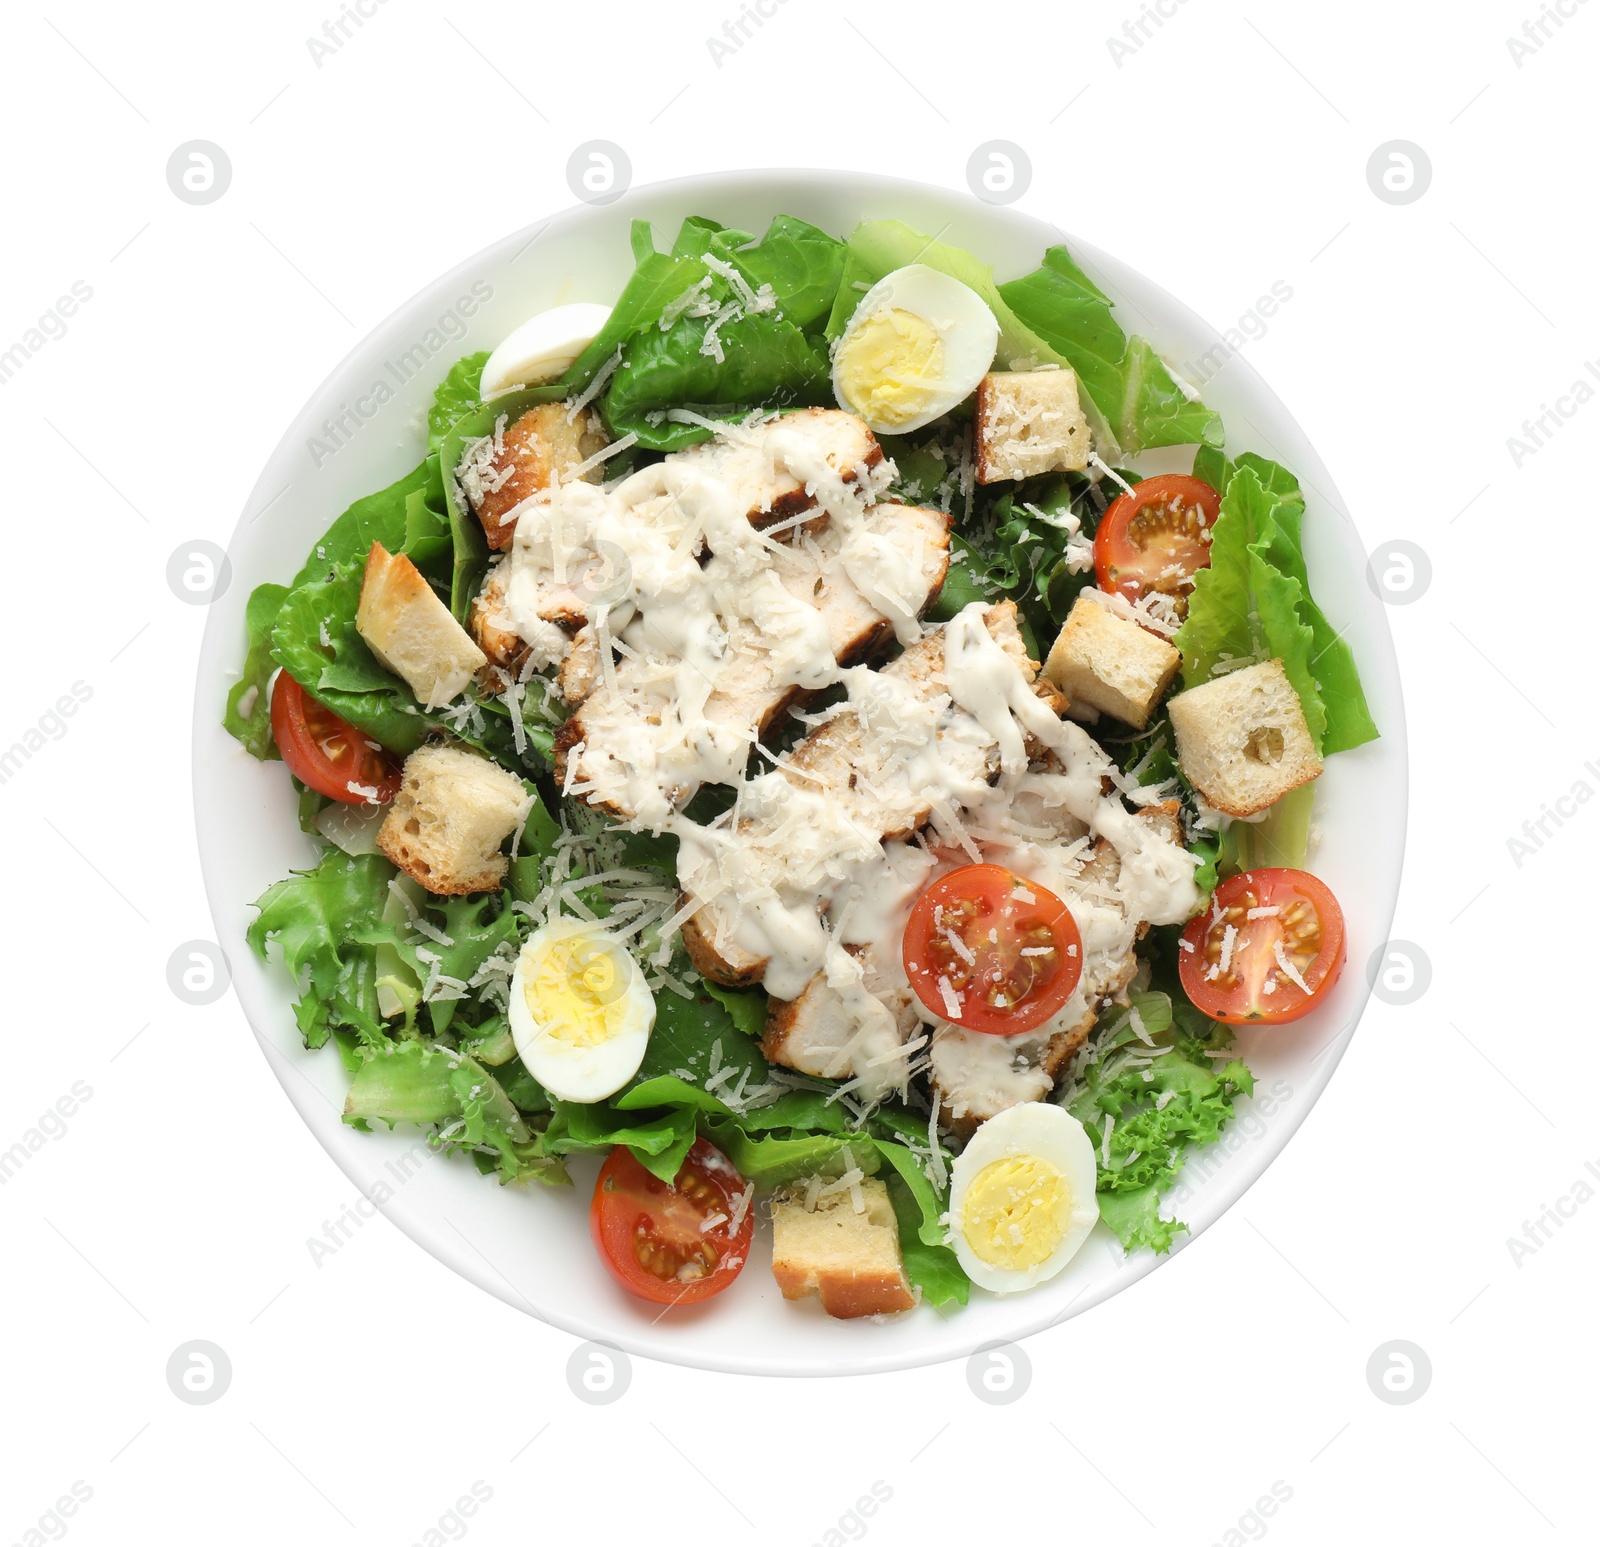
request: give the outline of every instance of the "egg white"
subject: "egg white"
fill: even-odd
[[[561,377],[607,323],[613,308],[597,303],[573,303],[541,311],[514,330],[491,354],[480,377],[480,395],[484,400],[516,388],[544,383]]]
[[[951,1247],[974,1284],[1003,1295],[1028,1289],[1057,1275],[1084,1244],[1099,1217],[1096,1193],[1097,1170],[1093,1146],[1082,1124],[1065,1109],[1052,1103],[1028,1102],[1008,1108],[982,1124],[953,1164],[948,1222]],[[963,1218],[971,1183],[993,1162],[1022,1154],[1036,1156],[1061,1171],[1070,1194],[1070,1210],[1066,1226],[1048,1257],[1034,1267],[1007,1270],[980,1257],[963,1231]]]
[[[947,274],[926,265],[912,264],[891,272],[866,291],[833,351],[833,385],[839,406],[859,415],[877,433],[905,433],[922,427],[965,401],[992,366],[999,340],[999,325],[990,307],[974,290]],[[924,322],[941,345],[939,377],[923,383],[890,412],[869,402],[846,370],[854,340],[872,321],[900,310]]]
[[[511,980],[508,1017],[516,1049],[529,1073],[551,1094],[565,1101],[590,1104],[613,1094],[633,1077],[644,1058],[655,1019],[655,1002],[637,962],[624,946],[596,925],[576,920],[560,920],[535,931],[521,949]],[[535,1023],[526,992],[529,977],[537,972],[553,947],[578,937],[608,960],[616,973],[616,992],[621,1001],[615,1032],[603,1040],[587,1047],[559,1038]]]

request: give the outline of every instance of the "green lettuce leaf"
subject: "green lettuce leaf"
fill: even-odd
[[[406,754],[422,742],[430,727],[407,686],[379,665],[356,628],[355,618],[366,558],[374,541],[392,552],[407,554],[430,581],[438,582],[451,561],[452,549],[437,462],[431,457],[388,488],[356,502],[336,520],[320,540],[280,605],[271,633],[273,659],[325,706],[396,753]]]
[[[1313,631],[1300,612],[1307,596],[1300,580],[1275,567],[1266,556],[1284,541],[1277,514],[1286,501],[1265,488],[1254,470],[1240,466],[1228,480],[1213,533],[1210,566],[1197,571],[1186,618],[1173,641],[1183,657],[1184,686],[1193,687],[1212,680],[1216,667],[1231,660],[1281,659],[1289,679],[1299,694],[1314,744],[1321,750],[1327,720],[1320,689],[1311,669]]]
[[[691,1107],[673,1109],[653,1117],[617,1111],[604,1103],[584,1104],[555,1100],[547,1144],[552,1153],[599,1152],[624,1144],[647,1170],[669,1185],[676,1176],[696,1137],[696,1113]]]
[[[1285,665],[1307,705],[1307,721],[1324,757],[1366,743],[1379,735],[1367,705],[1352,651],[1311,595],[1301,537],[1306,502],[1297,479],[1286,467],[1249,452],[1232,461],[1204,447],[1195,462],[1195,473],[1223,492],[1223,507],[1245,517],[1225,533],[1221,517],[1214,535],[1211,570],[1197,575],[1196,592],[1213,591],[1213,601],[1201,604],[1201,618],[1192,631],[1187,623],[1175,642],[1185,654],[1185,685],[1192,686],[1206,678],[1192,674],[1189,659],[1214,665],[1219,653],[1285,655]],[[1227,614],[1252,594],[1265,598],[1260,630],[1248,631],[1251,644],[1244,650],[1246,614]],[[1217,539],[1224,541],[1222,575],[1206,579],[1219,568]],[[1195,617],[1195,600],[1191,599],[1190,620]]]
[[[767,1083],[769,1067],[752,1035],[742,1030],[719,995],[699,994],[690,1001],[667,988],[657,993],[655,1026],[643,1061],[633,1081],[611,1101],[620,1110],[634,1110],[661,1103],[662,1098],[652,1087],[665,1076],[698,1092],[694,1105],[724,1114],[729,1110],[712,1091],[714,1105],[703,1100],[705,1086],[725,1070],[732,1071],[726,1078],[716,1078],[716,1089],[731,1093],[741,1088],[752,1089]],[[742,998],[734,1001],[745,1015]]]
[[[887,1186],[896,1214],[902,1255],[909,1280],[921,1290],[924,1301],[936,1308],[967,1304],[970,1280],[947,1242],[948,1234],[944,1221],[949,1196],[938,1193],[927,1176],[921,1160],[901,1143],[880,1139],[875,1141],[880,1156],[890,1164]],[[926,1146],[926,1130],[920,1135]]]
[[[371,1050],[354,1073],[344,1109],[344,1120],[356,1127],[380,1120],[392,1128],[400,1123],[437,1127],[436,1146],[469,1150],[484,1169],[497,1171],[504,1183],[533,1179],[552,1183],[568,1181],[565,1170],[546,1148],[543,1136],[529,1127],[496,1078],[472,1058],[416,1040],[387,1042]]]
[[[1100,1214],[1128,1251],[1141,1247],[1165,1253],[1184,1224],[1160,1217],[1158,1201],[1180,1171],[1188,1149],[1216,1142],[1233,1113],[1235,1098],[1253,1090],[1253,1077],[1237,1058],[1218,1070],[1207,1053],[1231,1041],[1229,1030],[1208,1020],[1187,1002],[1156,989],[1130,996],[1146,1036],[1164,1050],[1149,1061],[1129,1059],[1120,1050],[1142,1045],[1128,1011],[1114,1007],[1104,1014],[1093,1035],[1101,1055],[1066,1098],[1067,1109],[1083,1123],[1097,1153]]]
[[[490,352],[482,351],[463,357],[455,363],[437,388],[428,414],[428,451],[437,452],[451,427],[480,403],[479,384]]]
[[[774,219],[759,242],[730,251],[727,259],[740,269],[753,289],[769,284],[785,320],[807,332],[827,318],[838,294],[845,261],[845,242],[796,217],[781,214]]]
[[[247,930],[247,943],[265,959],[269,940],[278,942],[285,964],[304,992],[296,1007],[296,1020],[308,1048],[321,1047],[336,1028],[349,1030],[366,1043],[384,1042],[385,1035],[376,1000],[376,940],[384,931],[382,917],[395,867],[379,854],[352,857],[330,847],[311,871],[294,873],[270,887],[256,904],[258,915]]]
[[[628,341],[621,364],[611,378],[603,399],[604,414],[614,434],[634,433],[646,448],[669,451],[706,439],[709,432],[700,426],[654,419],[670,408],[689,408],[705,418],[738,420],[756,407],[774,409],[832,402],[830,368],[825,344],[771,312],[747,315],[725,324],[717,331],[724,360],[702,350],[715,318],[682,316],[665,331],[649,327]]]
[[[706,1119],[703,1125],[708,1136],[745,1178],[764,1190],[814,1175],[839,1175],[856,1166],[866,1174],[875,1174],[881,1165],[880,1155],[870,1138],[830,1134],[778,1133],[755,1136],[746,1132],[739,1119]]]
[[[279,609],[288,594],[288,588],[268,581],[254,588],[246,607],[247,653],[239,679],[228,692],[223,722],[225,728],[259,760],[280,758],[271,730],[268,682],[277,666],[271,652],[271,632]]]
[[[1225,433],[1219,416],[1199,402],[1189,400],[1146,340],[1125,335],[1113,317],[1111,302],[1075,262],[1065,246],[1050,247],[1040,268],[999,287],[999,294],[1019,318],[1072,366],[1124,455],[1156,447],[1197,443],[1220,447]]]

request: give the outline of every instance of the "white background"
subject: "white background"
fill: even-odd
[[[0,388],[9,551],[1,745],[22,737],[76,681],[93,697],[3,786],[8,1014],[0,1151],[81,1080],[93,1093],[4,1184],[0,1544],[29,1539],[409,1543],[435,1538],[796,1542],[1033,1534],[1153,1542],[1588,1539],[1599,1217],[1577,1185],[1600,1150],[1591,1104],[1590,888],[1600,816],[1586,803],[1515,862],[1506,842],[1600,764],[1591,688],[1592,408],[1583,405],[1518,468],[1507,444],[1600,354],[1593,280],[1593,92],[1600,9],[1583,7],[1518,63],[1510,49],[1534,2],[1451,7],[1182,4],[1119,62],[1105,43],[1140,11],[1120,3],[932,9],[790,1],[719,66],[708,47],[733,5],[429,7],[390,0],[318,66],[307,46],[333,7],[59,7],[6,22],[0,351],[80,280],[94,296]],[[167,558],[191,538],[226,543],[260,464],[314,384],[401,299],[490,240],[569,204],[567,155],[597,136],[625,147],[637,182],[724,168],[807,165],[879,171],[959,187],[974,146],[1001,137],[1027,149],[1034,177],[1020,204],[1128,261],[1225,329],[1279,281],[1294,292],[1247,354],[1303,422],[1370,546],[1406,537],[1432,559],[1432,588],[1391,615],[1407,684],[1414,776],[1406,882],[1394,930],[1432,958],[1433,985],[1414,1006],[1373,1004],[1327,1095],[1269,1174],[1211,1231],[1121,1298],[1027,1344],[1032,1387],[1010,1406],[980,1403],[959,1364],[839,1383],[730,1379],[638,1361],[620,1402],[586,1406],[567,1387],[571,1341],[468,1286],[376,1217],[318,1266],[307,1248],[353,1193],[286,1103],[232,997],[191,1009],[168,992],[164,967],[178,943],[211,935],[191,834],[186,723],[204,613],[168,590]],[[168,155],[196,137],[225,147],[234,179],[219,202],[193,208],[167,188]],[[186,1406],[167,1387],[168,1355],[196,1338],[222,1346],[234,1373],[221,1401]],[[1369,190],[1368,156],[1397,137],[1423,146],[1434,170],[1425,196],[1396,208]],[[1396,1338],[1426,1350],[1433,1380],[1420,1401],[1389,1406],[1368,1389],[1368,1356]],[[1560,1201],[1560,1226],[1516,1257],[1507,1240]],[[93,1493],[68,1520],[46,1515],[76,1480]],[[470,1519],[446,1514],[475,1481],[492,1495]],[[891,1496],[869,1520],[846,1514],[875,1481]]]

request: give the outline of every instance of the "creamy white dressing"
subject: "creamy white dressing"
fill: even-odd
[[[569,640],[550,620],[580,614],[600,640],[599,684],[582,706],[584,741],[568,768],[571,793],[608,807],[629,827],[677,834],[679,881],[723,955],[754,963],[774,998],[796,1000],[815,982],[826,988],[837,1012],[828,1047],[815,1050],[832,1077],[853,1076],[866,1096],[905,1084],[907,1061],[894,1056],[919,1019],[937,1030],[930,1053],[937,1079],[976,1084],[1003,1105],[1039,1095],[1038,1054],[1054,1029],[1079,1023],[1129,951],[1141,923],[1180,923],[1199,905],[1194,856],[1132,815],[1117,790],[1127,784],[1098,743],[1039,699],[1021,665],[992,635],[979,602],[943,626],[940,668],[928,675],[838,665],[839,646],[815,600],[825,584],[848,587],[915,650],[929,584],[925,556],[874,527],[885,468],[836,467],[817,437],[778,421],[720,446],[679,454],[610,486],[562,484],[519,506],[502,611],[545,666]],[[1085,977],[1051,1025],[1021,1038],[974,1037],[929,1015],[908,989],[899,944],[912,901],[939,872],[977,857],[1003,864],[1067,900],[1084,939]],[[811,690],[843,684],[852,739],[824,774],[790,763],[744,778],[760,712],[788,689]],[[769,491],[801,484],[828,521],[825,533],[780,543],[751,526],[748,480],[757,474]],[[683,817],[681,806],[706,782],[736,787],[734,808],[705,826]],[[1116,851],[1115,875],[1083,877],[1079,869],[1096,837]],[[912,836],[931,826],[933,851]]]
[[[680,882],[691,896],[720,891],[715,944],[763,965],[763,986],[777,999],[797,999],[820,973],[863,1027],[885,1024],[857,995],[862,968],[845,946],[866,947],[866,962],[881,980],[880,1008],[908,991],[899,946],[911,903],[936,875],[976,857],[1003,864],[1066,900],[1082,934],[1086,968],[1079,989],[1051,1026],[1076,1024],[1090,1010],[1110,967],[1126,960],[1141,922],[1180,923],[1199,905],[1194,856],[1126,810],[1110,779],[1115,765],[1079,726],[1063,722],[1035,695],[1017,660],[991,635],[977,602],[944,627],[944,666],[922,690],[907,676],[858,668],[843,674],[860,746],[852,752],[854,787],[824,791],[778,769],[742,786],[739,825],[707,830],[678,819]],[[981,1057],[992,1079],[1008,1071],[1018,1039],[1041,1047],[1048,1029],[1024,1039],[980,1038],[973,1048],[941,1031],[933,1056],[963,1067]],[[1105,837],[1119,857],[1114,878],[1086,879],[1079,872],[1093,839]],[[936,854],[886,836],[918,828],[930,818],[944,845]],[[1038,1082],[1022,1060],[1006,1079],[1017,1092]],[[1050,754],[1042,767],[1030,767],[1029,738]],[[1050,835],[1047,842],[1016,835],[1015,825]],[[944,1025],[917,1003],[918,1015],[931,1025]]]
[[[681,453],[606,488],[574,482],[541,492],[519,507],[503,610],[517,634],[533,643],[539,665],[553,664],[552,616],[580,615],[597,630],[602,683],[584,704],[585,746],[573,791],[638,826],[660,831],[699,786],[739,782],[763,715],[791,689],[814,692],[840,680],[839,654],[867,620],[889,618],[901,639],[913,639],[931,587],[924,542],[909,553],[885,534],[905,512],[877,502],[893,467],[835,466],[826,447],[841,417],[796,416],[809,430],[776,421],[755,431],[735,431],[731,444]],[[803,488],[830,525],[819,540],[800,535],[781,543],[751,525],[752,502]],[[817,599],[835,599],[843,637],[837,638]]]

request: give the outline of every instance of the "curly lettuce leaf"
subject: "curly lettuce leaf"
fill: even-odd
[[[395,943],[398,954],[419,984],[426,984],[435,964],[441,976],[469,983],[480,967],[504,945],[521,942],[528,922],[510,906],[509,893],[489,892],[431,900],[424,913],[425,921],[445,940],[396,938],[397,931],[387,925],[374,936],[372,944]],[[449,1032],[461,1009],[471,1013],[480,1008],[474,999],[433,998],[426,1004],[431,1031],[436,1036]]]
[[[1066,246],[1050,247],[1039,269],[999,287],[999,294],[1016,316],[1071,365],[1124,455],[1162,446],[1187,444],[1222,445],[1224,433],[1220,416],[1184,393],[1146,339],[1125,335],[1114,319],[1110,300],[1072,258]]]
[[[392,1128],[400,1123],[437,1127],[436,1146],[469,1150],[482,1169],[497,1171],[504,1183],[526,1181],[567,1182],[565,1170],[547,1147],[543,1136],[530,1127],[493,1074],[472,1058],[419,1040],[387,1042],[371,1050],[353,1074],[344,1109],[344,1120],[356,1127],[380,1120]]]
[[[1236,1096],[1253,1090],[1253,1076],[1237,1058],[1218,1069],[1208,1053],[1229,1043],[1232,1033],[1205,1018],[1187,1002],[1153,989],[1130,997],[1146,1037],[1164,1050],[1151,1060],[1131,1059],[1120,1050],[1144,1045],[1128,1009],[1111,1008],[1093,1033],[1101,1055],[1065,1099],[1068,1110],[1082,1122],[1097,1152],[1100,1214],[1128,1251],[1141,1247],[1164,1253],[1186,1225],[1160,1216],[1159,1201],[1180,1170],[1189,1149],[1216,1142],[1233,1113]]]
[[[268,683],[276,667],[271,651],[271,632],[279,609],[289,589],[268,581],[254,588],[246,606],[247,653],[239,679],[228,692],[223,722],[225,729],[259,760],[280,758],[271,729]]]
[[[270,887],[257,902],[258,916],[247,929],[246,942],[265,959],[269,940],[278,942],[286,966],[304,990],[294,1012],[307,1048],[322,1047],[335,1030],[348,1030],[368,1044],[385,1040],[376,994],[376,938],[384,932],[382,918],[395,868],[381,855],[348,856],[336,849],[328,849],[313,870],[294,873]]]

